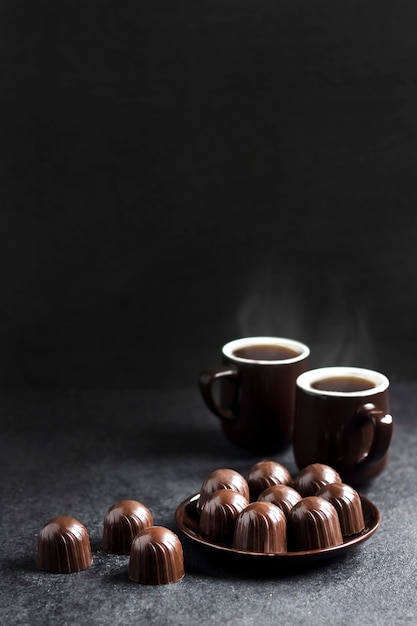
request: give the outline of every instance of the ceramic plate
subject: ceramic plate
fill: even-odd
[[[198,532],[198,511],[196,506],[199,496],[199,492],[182,502],[175,511],[175,518],[178,528],[187,536],[192,540],[213,549],[226,553],[238,554],[249,557],[264,558],[270,558],[278,560],[306,560],[328,558],[335,557],[360,544],[371,537],[377,529],[380,523],[380,514],[376,506],[369,500],[361,495],[361,499],[365,523],[365,527],[362,532],[345,538],[343,544],[323,549],[268,554],[264,553],[259,553],[234,549],[229,546],[214,543],[207,540],[200,536]]]

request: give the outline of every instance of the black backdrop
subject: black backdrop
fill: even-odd
[[[1,261],[0,370],[2,385],[91,385],[194,384],[200,367],[216,362],[221,343],[245,334],[271,334],[295,337],[312,345],[314,365],[342,363],[378,367],[395,379],[414,377],[413,349],[417,339],[416,246],[417,224],[417,4],[412,0],[311,1],[239,0],[126,2],[0,0]]]

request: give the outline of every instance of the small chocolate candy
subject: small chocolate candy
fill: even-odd
[[[317,496],[325,499],[331,503],[335,508],[337,512],[343,536],[348,536],[359,533],[365,528],[365,524],[361,500],[359,494],[349,485],[342,483],[334,483],[323,486],[317,493]]]
[[[291,477],[289,471],[282,465],[273,461],[261,461],[251,467],[246,477],[249,486],[251,502],[257,500],[260,494],[267,488],[273,485],[281,484],[288,485],[291,481]]]
[[[145,528],[153,525],[153,517],[149,509],[141,503],[134,500],[124,500],[118,502],[110,507],[106,513],[104,520],[102,543],[103,549],[111,553],[129,555],[133,538]]]
[[[304,497],[315,495],[322,486],[333,483],[341,483],[342,479],[335,469],[327,465],[319,463],[315,463],[307,466],[302,469],[297,476],[294,481],[293,487]]]
[[[285,515],[282,510],[272,503],[258,501],[250,504],[240,513],[237,519],[233,541],[233,548],[239,550],[260,553],[279,553],[286,552],[287,548],[286,535],[286,520]]]
[[[135,582],[146,585],[158,585],[176,582],[184,577],[184,562],[182,545],[177,535],[167,528],[160,526],[152,526],[145,529],[134,538],[131,548],[128,570],[128,577]]]
[[[249,504],[249,501],[241,494],[229,489],[220,489],[212,494],[205,501],[201,509],[199,525],[199,532],[201,536],[209,540],[222,543],[228,543],[232,541],[235,528],[236,520],[241,511]]]
[[[310,496],[304,498],[293,507],[290,512],[288,518],[288,528],[289,542],[292,550],[297,551],[308,551],[328,548],[334,546],[341,545],[343,540],[338,515],[336,510],[332,504],[325,499],[315,496]]]
[[[86,527],[73,517],[67,516],[59,516],[47,522],[41,530],[38,539],[37,564],[40,569],[53,573],[71,573],[86,569],[92,564],[92,555],[89,537]]]
[[[197,506],[200,510],[203,506],[205,501],[212,493],[221,489],[229,489],[241,494],[249,501],[249,488],[246,479],[238,472],[232,469],[223,468],[215,470],[208,475],[207,475],[202,484],[200,491],[200,495]]]
[[[279,507],[288,518],[288,515],[293,506],[302,499],[302,496],[293,488],[287,485],[278,484],[280,485],[273,485],[264,490],[258,497],[258,501],[270,502]]]

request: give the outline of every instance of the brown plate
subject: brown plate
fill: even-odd
[[[175,515],[175,520],[178,527],[182,532],[192,540],[213,549],[227,553],[239,554],[250,557],[258,557],[271,558],[279,560],[310,560],[335,557],[358,545],[371,537],[376,531],[380,523],[380,513],[376,506],[364,496],[360,496],[362,504],[365,523],[365,527],[362,532],[349,537],[344,538],[344,544],[322,549],[303,551],[297,551],[278,553],[259,553],[235,549],[229,546],[210,542],[199,535],[198,530],[199,519],[196,505],[200,494],[198,493],[183,501],[176,510]]]

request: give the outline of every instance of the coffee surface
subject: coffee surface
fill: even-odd
[[[240,348],[234,351],[234,356],[241,358],[252,360],[275,361],[280,360],[284,360],[296,357],[300,354],[298,351],[288,347],[271,344],[257,344]]]
[[[339,376],[337,377],[328,377],[312,383],[312,388],[324,391],[347,392],[355,392],[368,390],[374,388],[375,384],[370,380],[364,378],[353,376]]]

